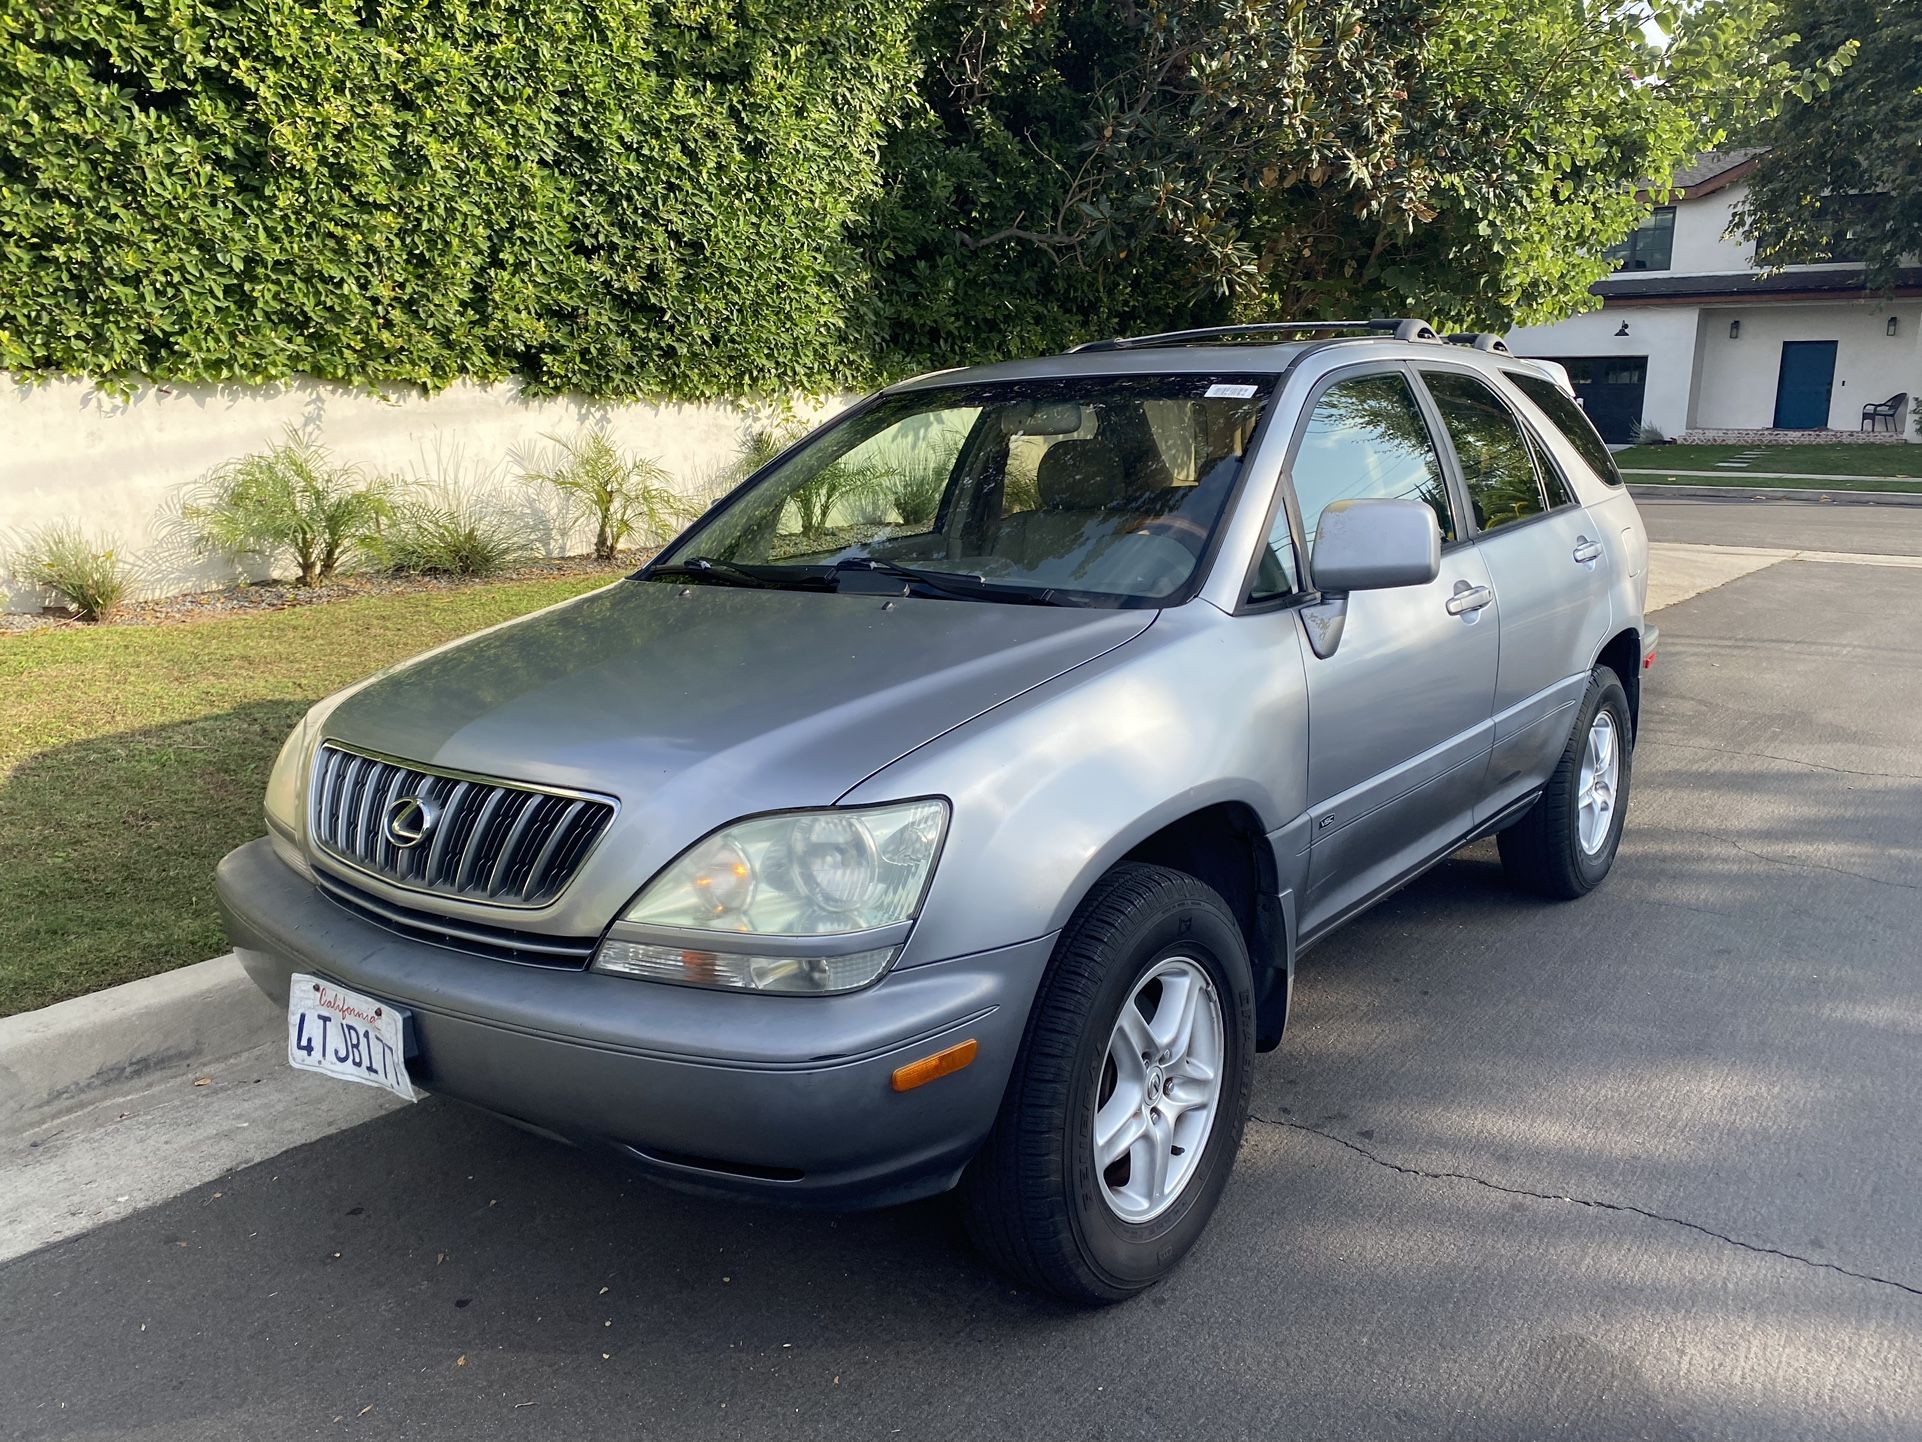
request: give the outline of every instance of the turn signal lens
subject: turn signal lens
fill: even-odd
[[[891,1085],[895,1092],[906,1092],[963,1069],[975,1060],[979,1045],[974,1038],[969,1039],[896,1069],[892,1074]]]
[[[592,964],[595,971],[687,985],[748,991],[811,995],[824,995],[855,990],[872,983],[892,963],[900,947],[892,946],[833,956],[786,956],[687,948],[611,938],[602,945]]]

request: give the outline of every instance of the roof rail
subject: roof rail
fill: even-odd
[[[1462,332],[1449,334],[1445,338],[1448,343],[1469,346],[1480,351],[1506,355],[1511,353],[1503,340],[1499,335],[1490,332]]]
[[[1440,337],[1427,322],[1415,318],[1383,319],[1362,320],[1310,320],[1255,323],[1206,327],[1129,337],[1119,337],[1082,343],[1071,348],[1068,354],[1180,345],[1198,341],[1248,339],[1333,331],[1365,331],[1390,333],[1394,339],[1405,341],[1438,341]]]

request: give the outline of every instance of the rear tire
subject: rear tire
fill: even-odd
[[[1192,877],[1158,866],[1124,863],[1102,878],[1065,927],[1040,988],[997,1122],[961,1184],[963,1212],[976,1245],[999,1267],[1029,1285],[1086,1306],[1123,1301],[1166,1277],[1199,1237],[1226,1186],[1241,1137],[1251,1094],[1254,1027],[1251,970],[1241,928],[1218,894]],[[1111,1157],[1105,1168],[1097,1164],[1098,1147]]]
[[[1625,691],[1612,669],[1598,665],[1592,674],[1563,753],[1536,805],[1496,837],[1501,860],[1510,878],[1526,889],[1552,899],[1576,899],[1588,893],[1608,875],[1619,846],[1629,798],[1633,744],[1630,714]]]

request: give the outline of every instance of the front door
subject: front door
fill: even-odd
[[[1815,429],[1828,427],[1837,347],[1836,341],[1789,341],[1782,344],[1773,426],[1782,429]]]
[[[1300,925],[1304,938],[1327,927],[1437,853],[1471,827],[1486,770],[1499,635],[1488,571],[1458,521],[1439,457],[1408,375],[1398,368],[1338,374],[1316,399],[1296,441],[1289,472],[1301,512],[1309,561],[1321,510],[1336,500],[1363,497],[1419,498],[1435,508],[1445,541],[1439,577],[1428,585],[1351,594],[1338,648],[1327,658],[1308,653],[1310,866]]]

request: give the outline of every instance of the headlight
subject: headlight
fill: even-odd
[[[269,777],[264,804],[266,818],[271,828],[297,837],[299,833],[299,782],[306,726],[304,719],[288,737],[281,747]]]
[[[593,963],[601,971],[714,987],[819,994],[856,989],[873,981],[892,963],[920,906],[946,830],[947,802],[931,799],[875,807],[773,815],[739,821],[704,839],[659,873],[616,922]]]
[[[311,743],[318,737],[322,724],[341,703],[361,688],[355,685],[327,697],[312,705],[281,747],[269,776],[264,803],[268,835],[278,856],[288,865],[311,881],[311,871],[302,849],[306,772]]]
[[[306,753],[307,720],[303,718],[284,743],[271,770],[263,806],[270,841],[279,859],[304,876],[310,876],[310,871],[301,847],[301,775]]]

